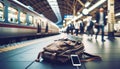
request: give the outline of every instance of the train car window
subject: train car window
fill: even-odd
[[[33,16],[29,16],[29,26],[34,26],[33,21],[34,23],[34,17]]]
[[[18,10],[12,7],[9,7],[8,10],[8,21],[14,23],[18,23]]]
[[[44,28],[45,26],[46,28],[46,22],[44,21],[42,23]]]
[[[34,21],[34,26],[37,27],[38,23],[40,23],[39,19],[37,18],[35,18]]]
[[[41,23],[41,27],[44,27],[42,20],[40,23]]]
[[[0,1],[0,21],[4,21],[4,6]]]
[[[34,26],[37,27],[37,20],[38,19],[34,18]]]
[[[40,18],[39,21],[39,22],[42,27],[42,22]]]
[[[23,25],[27,25],[26,18],[27,14],[26,16],[26,13],[22,12],[20,12],[20,24]]]
[[[51,24],[49,22],[49,28],[51,28]]]
[[[42,20],[38,19],[38,22],[41,23],[41,21]]]

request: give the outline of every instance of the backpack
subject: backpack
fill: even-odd
[[[61,39],[57,40],[43,49],[45,50],[42,52],[42,58],[49,60],[53,61],[52,62],[56,61],[61,62],[63,63],[68,61],[70,59],[70,55],[72,54],[76,54],[80,56],[81,56],[84,50],[84,46],[82,42],[78,42],[67,39]]]
[[[79,56],[81,62],[85,62],[90,61],[97,60],[101,61],[101,57],[99,56],[94,55],[84,52],[84,46],[82,42],[73,41],[68,39],[61,39],[57,40],[46,47],[44,49],[42,52],[39,52],[37,59],[34,61],[39,62],[40,56],[45,60],[48,61],[57,63],[55,62],[58,62],[65,63],[69,61],[70,60],[70,56],[71,54],[75,54]]]

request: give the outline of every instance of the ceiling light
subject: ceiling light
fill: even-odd
[[[80,15],[80,12],[77,12],[77,15]]]
[[[88,12],[92,11],[94,9],[104,3],[106,0],[100,0],[100,1],[96,3],[91,7],[88,9]]]
[[[116,13],[115,16],[120,16],[120,12],[118,13]]]
[[[88,1],[85,3],[85,7],[87,7],[92,3]]]
[[[62,20],[61,14],[59,8],[57,0],[47,0],[49,4],[56,16],[58,21],[55,23],[57,24],[61,22]]]
[[[82,12],[84,14],[82,15],[87,15],[89,13],[87,8],[84,8]]]

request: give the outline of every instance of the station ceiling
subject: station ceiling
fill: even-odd
[[[64,15],[73,15],[73,8],[75,5],[75,11],[76,13],[74,14],[78,15],[78,12],[80,12],[80,14],[85,7],[85,3],[87,2],[91,2],[91,3],[88,8],[89,8],[95,4],[99,1],[101,0],[55,0],[57,1],[60,12],[62,19],[63,20],[64,19]],[[17,0],[28,6],[34,7],[33,8],[34,10],[39,13],[44,15],[46,17],[52,21],[56,23],[58,20],[58,19],[51,7],[49,3],[48,4],[48,0]],[[120,0],[115,0],[115,13],[116,13],[120,12],[120,3],[119,5],[120,1]],[[95,16],[95,14],[97,10],[97,8],[93,9],[95,10],[92,10],[89,14],[93,16],[94,18]],[[106,1],[101,5],[99,5],[105,8],[107,14],[107,1]],[[119,19],[119,18],[120,17],[116,18]],[[82,18],[84,18],[83,16]]]

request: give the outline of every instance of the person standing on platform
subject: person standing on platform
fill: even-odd
[[[104,39],[104,27],[107,23],[106,22],[106,18],[105,20],[106,15],[103,8],[101,7],[100,6],[99,11],[100,12],[96,13],[96,20],[97,30],[95,39],[97,39],[97,36],[100,31],[101,28],[102,32],[102,40],[101,38],[102,42],[106,41]]]
[[[88,16],[87,19],[87,32],[88,38],[89,40],[89,35],[91,35],[90,39],[92,39],[92,37],[94,33],[93,29],[94,23],[92,21],[92,16]]]
[[[75,28],[73,23],[70,23],[70,31],[72,36],[73,34],[73,32],[74,28]]]
[[[76,36],[78,36],[79,30],[80,25],[79,27],[80,23],[78,22],[77,22],[73,25],[75,25],[75,30]]]
[[[82,20],[80,22],[80,33],[81,35],[84,34],[84,24]]]
[[[70,24],[69,24],[66,29],[66,33],[69,34],[70,30]]]

